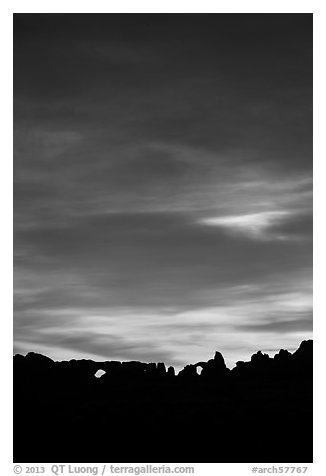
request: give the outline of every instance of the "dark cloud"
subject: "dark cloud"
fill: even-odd
[[[306,332],[311,333],[313,326],[312,312],[308,311],[305,312],[299,311],[295,312],[289,312],[282,316],[277,315],[265,320],[264,322],[249,323],[244,325],[240,325],[235,328],[239,331],[254,332],[264,333],[265,332],[281,333]]]
[[[303,239],[312,240],[313,220],[312,214],[304,213],[302,214],[294,215],[283,222],[274,226],[271,232],[279,234],[282,237],[291,239]]]
[[[223,15],[197,16],[191,19],[187,14],[172,20],[167,17],[148,16],[143,28],[141,19],[104,15],[91,18],[34,16],[15,15],[15,97],[33,102],[25,111],[18,101],[16,119],[21,121],[26,113],[28,123],[55,123],[58,106],[62,107],[58,119],[61,127],[69,121],[70,126],[105,130],[109,135],[112,129],[124,140],[179,141],[220,150],[238,147],[251,152],[259,150],[256,160],[288,164],[292,170],[307,166],[307,155],[311,156],[311,66],[312,16],[254,16],[238,19]],[[40,108],[44,110],[44,104],[48,104],[48,112],[39,117]]]
[[[73,221],[68,227],[51,227],[22,231],[17,236],[17,247],[27,243],[36,253],[28,259],[27,266],[36,271],[45,272],[52,269],[59,269],[59,276],[67,270],[72,270],[95,287],[108,288],[108,294],[111,305],[153,305],[157,304],[186,305],[194,300],[193,292],[208,287],[222,288],[231,284],[248,284],[264,279],[273,274],[288,273],[309,267],[311,259],[311,244],[289,241],[257,242],[241,235],[230,236],[217,228],[205,226],[192,222],[191,218],[179,214],[139,213],[137,214],[116,214]],[[44,257],[43,263],[40,257]]]

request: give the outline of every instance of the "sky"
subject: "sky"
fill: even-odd
[[[56,360],[71,359],[162,361],[179,369],[188,363],[211,359],[216,350],[222,352],[229,368],[260,349],[272,355],[282,347],[294,351],[302,340],[312,337],[312,14],[14,14],[14,353],[40,352]]]

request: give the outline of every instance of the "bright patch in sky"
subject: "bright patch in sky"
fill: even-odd
[[[246,234],[252,235],[255,237],[266,237],[266,231],[273,226],[283,221],[285,218],[291,214],[287,211],[266,211],[264,212],[241,215],[224,216],[220,217],[206,218],[200,221],[201,223],[212,226],[216,226],[223,227],[227,229]]]

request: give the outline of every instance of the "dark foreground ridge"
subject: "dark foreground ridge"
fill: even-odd
[[[56,362],[40,354],[14,355],[14,462],[81,462],[141,463],[214,462],[252,462],[307,463],[312,461],[312,340],[304,341],[294,353],[282,350],[272,358],[260,352],[253,355],[250,362],[240,362],[231,370],[226,367],[223,356],[217,351],[213,360],[186,366],[176,377],[173,367],[166,369],[164,363],[156,363],[78,360]],[[106,372],[100,379],[94,375],[100,368]],[[197,373],[197,368],[202,368],[201,374]]]

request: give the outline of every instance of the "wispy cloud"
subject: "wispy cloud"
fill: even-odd
[[[272,236],[267,233],[274,225],[283,222],[291,213],[287,211],[266,211],[264,212],[234,216],[229,216],[217,217],[202,219],[201,223],[211,226],[216,226],[224,228],[228,230],[263,239]],[[282,238],[282,237],[276,235],[276,238]]]

